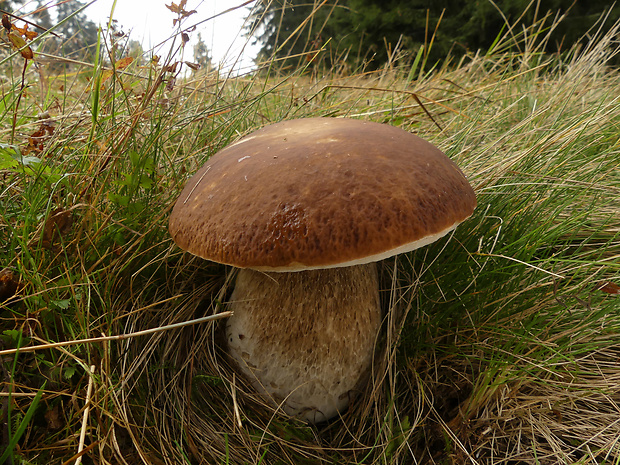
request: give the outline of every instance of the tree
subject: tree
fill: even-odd
[[[54,29],[56,33],[60,33],[63,37],[61,48],[65,56],[69,56],[87,61],[94,55],[98,32],[97,27],[94,22],[87,19],[86,15],[83,11],[79,11],[85,4],[79,0],[73,0],[66,2],[60,2],[57,6],[57,22],[59,25]]]
[[[415,53],[423,43],[429,64],[440,61],[450,54],[456,56],[479,50],[486,51],[501,33],[506,31],[506,20],[516,35],[551,11],[552,15],[569,13],[553,32],[545,50],[549,53],[566,50],[579,40],[596,22],[609,6],[609,2],[602,0],[579,2],[572,0],[497,0],[493,3],[487,0],[472,1],[464,0],[334,0],[330,3],[314,0],[285,0],[258,3],[251,14],[248,31],[260,31],[257,41],[261,44],[260,58],[276,57],[280,59],[307,52],[328,42],[332,57],[346,56],[350,63],[378,67],[387,61],[389,53],[398,44],[400,48]],[[607,30],[620,16],[620,7],[612,10],[606,25]],[[548,28],[553,20],[549,18],[545,24]],[[432,36],[433,40],[432,49],[428,47]],[[294,64],[290,58],[285,63]]]
[[[201,66],[199,67],[207,72],[213,70],[212,59],[209,50],[201,35],[200,31],[197,36],[197,42],[193,48],[193,54],[194,62]]]
[[[8,0],[0,0],[0,10],[4,11],[5,12],[11,13],[16,10],[18,5],[23,2],[18,1]]]
[[[289,57],[283,61],[283,67],[297,66],[312,56],[312,52],[324,45],[326,39],[336,36],[336,32],[329,27],[327,21],[335,9],[339,7],[339,0],[328,5],[319,0],[285,0],[281,2],[271,1],[258,3],[253,9],[250,16],[247,29],[248,32],[258,31],[259,35],[256,40],[261,44],[258,60],[265,60],[272,56],[283,59]]]
[[[39,0],[37,3],[37,7],[32,16],[32,21],[43,28],[48,29],[52,28],[53,24],[51,16],[47,7]],[[44,30],[39,28],[36,31],[40,33]]]

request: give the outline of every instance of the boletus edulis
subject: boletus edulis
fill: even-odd
[[[188,181],[172,211],[168,230],[179,247],[199,257],[239,268],[228,306],[234,313],[226,323],[226,339],[230,355],[255,388],[288,413],[316,424],[343,412],[368,378],[382,317],[379,300],[378,261],[422,247],[446,235],[475,211],[476,195],[460,169],[436,147],[411,133],[388,125],[343,118],[310,118],[275,123],[249,134],[212,156]]]

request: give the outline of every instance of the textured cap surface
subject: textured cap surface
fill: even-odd
[[[475,194],[460,169],[436,147],[420,138],[394,126],[349,119],[310,118],[282,122],[262,128],[215,154],[188,182],[175,205],[170,218],[169,229],[174,240],[181,248],[206,259],[238,267],[278,271],[290,271],[352,265],[375,261],[425,245],[443,236],[472,214],[476,204]]]

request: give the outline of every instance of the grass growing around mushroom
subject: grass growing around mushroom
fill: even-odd
[[[397,59],[377,72],[328,70],[312,65],[284,75],[270,62],[259,73],[237,76],[203,72],[176,76],[173,61],[110,62],[109,57],[55,75],[43,64],[39,74],[30,64],[22,91],[20,56],[2,60],[0,123],[0,338],[3,351],[34,345],[132,333],[195,319],[223,309],[232,276],[229,269],[187,255],[172,243],[167,231],[168,212],[187,178],[214,152],[260,126],[285,119],[313,116],[346,116],[397,125],[431,141],[457,162],[477,191],[478,211],[452,235],[426,248],[382,263],[383,304],[390,308],[375,361],[374,386],[339,420],[318,429],[286,418],[261,401],[227,364],[219,344],[221,322],[200,323],[121,340],[80,343],[28,352],[3,352],[0,376],[2,381],[0,455],[17,463],[95,463],[410,463],[615,463],[620,460],[620,368],[620,184],[618,128],[620,124],[620,74],[606,62],[619,51],[613,36],[599,37],[587,48],[549,57],[539,53],[544,34],[536,23],[521,38],[507,34],[489,54],[471,56],[455,67],[430,70],[418,60]]]

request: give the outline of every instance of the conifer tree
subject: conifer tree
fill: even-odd
[[[567,13],[567,18],[558,25],[547,44],[546,53],[568,50],[577,41],[588,40],[583,36],[597,23],[604,11],[610,11],[609,18],[603,27],[604,31],[620,18],[620,6],[611,9],[611,4],[605,0],[574,1],[570,0],[498,0],[492,1],[446,0],[333,0],[324,3],[319,0],[276,0],[260,2],[251,13],[248,31],[260,31],[257,40],[262,45],[260,58],[298,56],[328,42],[332,56],[346,56],[349,62],[356,64],[366,63],[373,67],[382,66],[396,47],[414,53],[424,44],[426,48],[427,60],[431,64],[445,58],[448,54],[459,56],[469,52],[486,51],[500,34],[506,32],[506,20],[517,34],[547,14],[551,16],[544,24],[550,28],[553,17]],[[434,42],[429,51],[431,37]],[[290,58],[287,63],[295,64]]]
[[[209,50],[201,35],[200,31],[197,36],[197,42],[194,46],[193,50],[193,54],[194,62],[200,66],[200,69],[204,70],[208,72],[213,69],[212,60]]]

